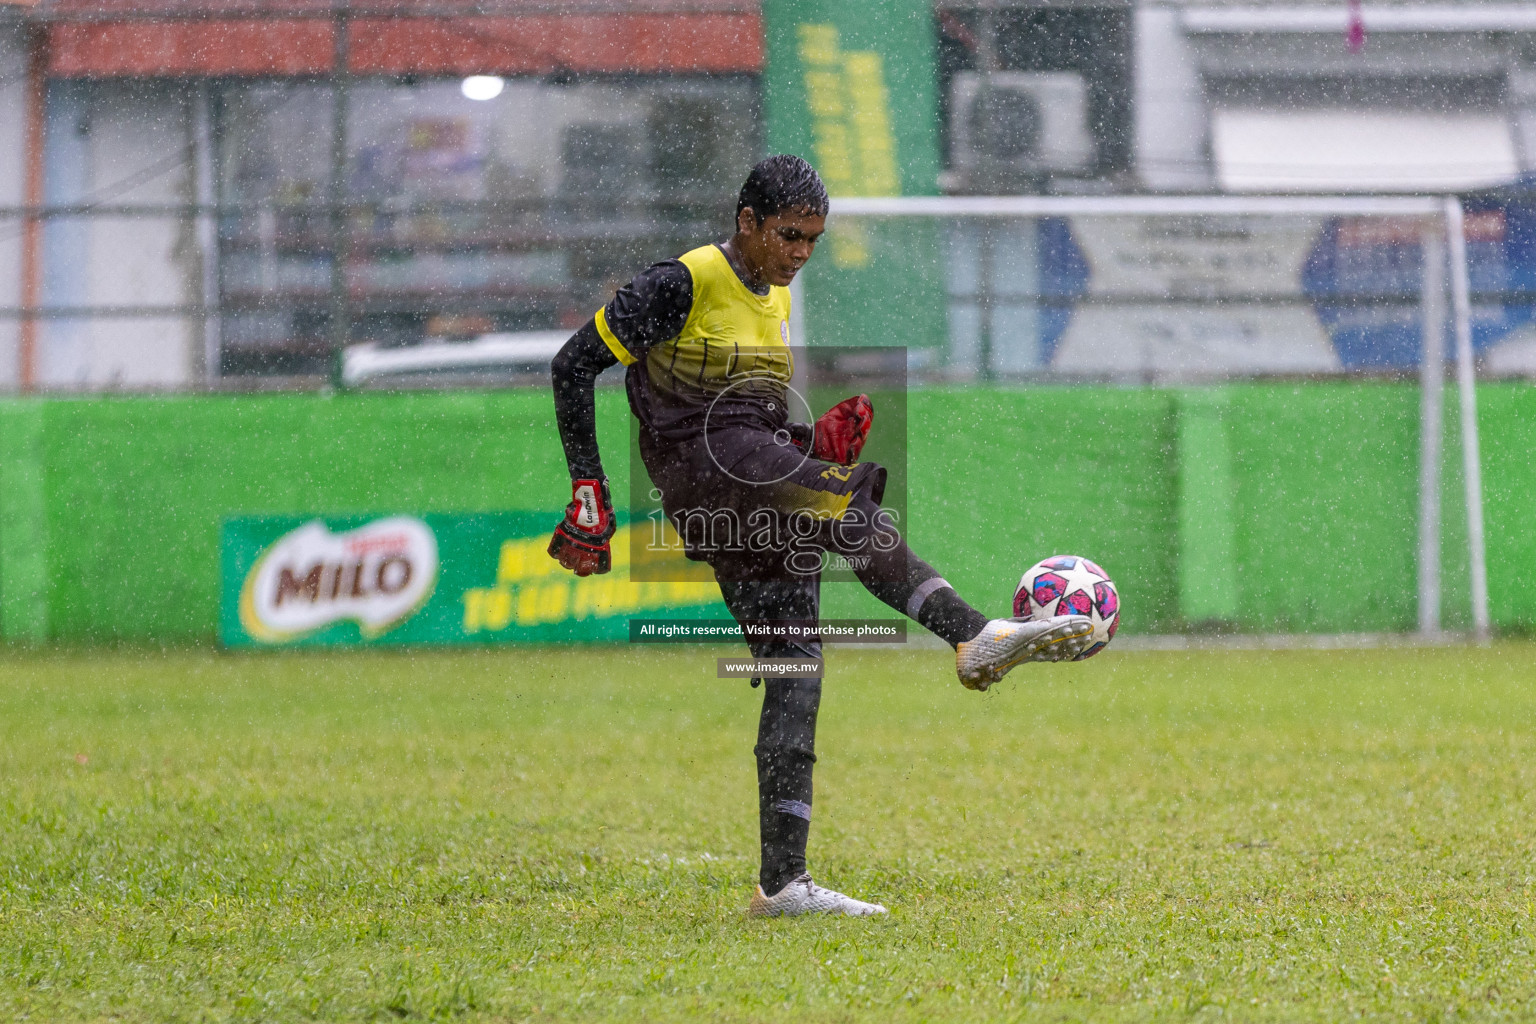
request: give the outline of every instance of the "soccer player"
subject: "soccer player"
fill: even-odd
[[[756,164],[739,193],[734,235],[644,269],[570,338],[552,363],[557,422],[572,481],[573,496],[548,552],[579,576],[610,571],[614,513],[596,442],[593,385],[602,370],[622,362],[631,411],[639,421],[640,456],[689,557],[709,562],[756,659],[821,659],[820,640],[786,632],[764,637],[747,624],[817,623],[823,553],[847,555],[859,579],[875,596],[952,644],[961,683],[983,691],[1020,662],[1070,659],[1087,648],[1093,626],[1085,616],[1061,616],[1041,622],[989,618],[966,603],[935,569],[909,549],[880,503],[887,474],[878,464],[857,461],[874,413],[865,395],[843,401],[811,425],[791,422],[787,411],[793,362],[789,344],[790,284],[823,235],[830,200],[815,169],[799,157],[780,155]],[[766,678],[757,746],[761,856],[759,883],[748,908],[752,917],[823,913],[866,916],[886,909],[816,885],[806,869],[820,677]]]

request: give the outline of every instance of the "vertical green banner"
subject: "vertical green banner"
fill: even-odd
[[[767,54],[765,93],[768,149],[802,155],[818,168],[835,202],[838,197],[936,194],[940,167],[934,22],[930,0],[763,0]],[[803,295],[806,330],[814,344],[893,346],[927,349],[942,345],[947,335],[946,290],[936,224],[926,220],[834,219],[821,251],[804,272]]]

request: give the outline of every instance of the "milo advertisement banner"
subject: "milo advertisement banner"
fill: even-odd
[[[505,513],[354,516],[270,516],[229,518],[222,527],[220,639],[228,647],[263,648],[298,646],[592,642],[628,640],[630,617],[729,617],[711,573],[704,564],[687,562],[676,550],[658,552],[655,557],[678,560],[661,575],[667,582],[630,582],[628,530],[653,526],[622,524],[612,542],[614,572],[578,579],[545,553],[553,523],[549,513]]]

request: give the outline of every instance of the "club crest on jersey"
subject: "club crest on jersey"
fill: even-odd
[[[781,320],[780,329],[781,338],[786,347],[789,343],[789,326],[787,320]]]
[[[437,539],[426,522],[411,516],[392,516],[371,522],[350,531],[333,534],[322,520],[311,521],[282,536],[260,556],[247,575],[241,590],[239,609],[241,625],[252,638],[270,643],[287,642],[339,621],[355,620],[365,638],[376,638],[410,618],[428,600],[438,580],[439,562]]]

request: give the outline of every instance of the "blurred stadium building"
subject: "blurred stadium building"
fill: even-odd
[[[557,4],[515,0],[320,3],[316,0],[39,0],[0,8],[0,389],[310,386],[328,377],[338,348],[571,329],[633,268],[719,232],[738,177],[759,152],[797,137],[775,122],[803,88],[812,129],[807,146],[842,195],[1261,191],[1444,191],[1512,182],[1536,162],[1536,12],[1518,4],[1367,4],[1359,26],[1347,5],[1166,3],[831,4],[792,0],[586,0]],[[951,238],[961,253],[991,247],[1012,278],[1071,275],[1096,243],[1079,231],[1067,249],[1039,244],[1031,240]],[[841,23],[846,44],[866,19],[911,43],[872,66],[803,30],[808,23]],[[846,125],[818,122],[816,82],[825,58],[874,99]],[[824,146],[830,130],[846,131],[854,148],[891,150],[894,171],[871,159],[843,174]],[[968,286],[951,280],[949,331],[966,352]],[[1027,351],[990,369],[1024,373],[1040,361]]]
[[[574,4],[559,14],[540,4],[233,2],[107,3],[67,1],[7,6],[0,44],[8,77],[0,96],[0,137],[8,156],[0,177],[9,218],[0,237],[0,288],[11,311],[0,350],[0,382],[45,387],[178,387],[205,379],[324,380],[340,340],[403,341],[577,325],[603,292],[638,265],[714,232],[759,144],[757,79],[762,67],[761,19],[755,3]],[[18,216],[30,203],[45,207],[39,232]],[[463,85],[471,74],[486,75],[494,96]],[[40,310],[35,326],[18,325],[18,307]]]

